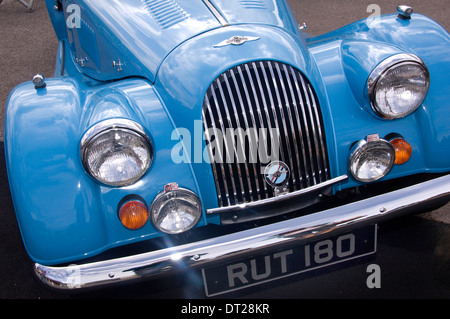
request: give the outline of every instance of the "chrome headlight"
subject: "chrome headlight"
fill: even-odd
[[[353,149],[349,163],[349,169],[353,177],[360,182],[372,182],[380,179],[387,175],[394,165],[395,159],[395,148],[387,141],[379,138],[374,140],[361,140]]]
[[[86,171],[96,180],[106,185],[119,187],[131,185],[140,179],[147,171],[151,165],[153,158],[153,151],[151,143],[148,137],[140,125],[130,120],[122,119],[113,119],[98,123],[86,132],[81,141],[81,158]]]
[[[368,94],[371,106],[374,112],[379,116],[385,119],[391,120],[405,117],[415,111],[423,102],[428,92],[430,83],[430,77],[429,72],[424,62],[417,56],[410,54],[397,54],[385,60],[375,68],[369,77],[368,82]]]
[[[162,232],[169,234],[178,234],[186,231],[195,226],[200,219],[202,211],[202,208],[200,200],[196,194],[189,190],[180,188],[175,188],[158,194],[151,206],[150,214],[153,225]]]

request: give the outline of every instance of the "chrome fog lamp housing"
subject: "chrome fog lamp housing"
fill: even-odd
[[[150,214],[153,225],[160,231],[167,234],[177,234],[185,232],[194,227],[201,218],[202,210],[201,202],[198,196],[193,192],[189,190],[181,188],[171,188],[171,189],[160,193],[156,197],[151,206]]]
[[[373,71],[369,77],[367,84],[368,96],[372,110],[379,116],[384,119],[391,120],[405,117],[416,111],[423,102],[428,92],[430,84],[430,75],[427,67],[423,61],[417,56],[410,54],[397,54],[381,62]]]
[[[388,141],[378,138],[373,139],[369,138],[362,140],[355,145],[351,154],[349,162],[349,169],[352,175],[357,181],[366,183],[375,181],[380,179],[387,175],[393,167],[395,160],[395,149]]]
[[[125,119],[113,119],[111,120],[106,120],[95,125],[85,133],[81,141],[80,147],[82,163],[86,171],[93,178],[99,182],[108,186],[121,187],[133,184],[145,175],[152,163],[153,159],[153,150],[151,142],[141,125],[133,121]]]

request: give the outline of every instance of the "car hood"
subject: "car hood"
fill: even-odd
[[[100,81],[119,79],[132,76],[142,76],[154,83],[160,64],[179,45],[192,38],[209,31],[231,25],[248,24],[260,24],[271,25],[297,32],[297,26],[289,7],[285,1],[259,0],[246,1],[240,0],[164,0],[71,0],[81,8],[79,26],[69,28],[69,42],[74,53],[74,59],[80,71]],[[66,10],[66,21],[72,21],[73,17],[70,10]],[[224,17],[225,22],[217,16]]]

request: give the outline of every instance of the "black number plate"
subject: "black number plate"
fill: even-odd
[[[360,257],[375,253],[377,240],[376,225],[365,227],[352,232],[305,244],[283,249],[266,254],[236,261],[226,264],[203,269],[202,272],[206,295],[210,297],[228,292],[245,288],[277,279],[329,266]]]

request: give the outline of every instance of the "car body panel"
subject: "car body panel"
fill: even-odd
[[[54,264],[67,262],[75,257],[83,258],[123,243],[158,235],[150,225],[137,232],[131,232],[116,222],[118,202],[126,195],[139,193],[141,197],[152,199],[168,184],[175,180],[182,186],[193,190],[202,195],[189,164],[173,164],[170,151],[173,146],[170,137],[174,128],[150,84],[140,79],[121,82],[116,86],[89,88],[69,77],[47,81],[45,92],[38,91],[29,83],[20,87],[10,96],[5,137],[10,186],[22,233],[27,249],[33,260]],[[80,159],[79,146],[81,137],[89,126],[110,117],[133,118],[152,132],[151,137],[154,142],[155,158],[151,171],[159,171],[159,174],[148,174],[138,183],[129,187],[116,189],[97,184],[85,173]],[[84,92],[82,99],[79,92]],[[206,221],[206,216],[199,224]]]
[[[66,20],[72,20],[71,15],[78,12],[70,11],[71,5],[75,8],[80,8],[79,26],[68,28],[68,39],[75,58],[84,59],[83,66],[77,65],[80,72],[101,81],[121,78],[129,76],[144,76],[153,82],[160,63],[171,50],[184,41],[200,33],[220,27],[219,23],[211,14],[206,6],[200,5],[202,1],[170,1],[166,7],[161,8],[160,3],[153,1],[130,0],[122,1],[74,1],[65,1],[65,8],[70,8],[65,13]],[[123,65],[122,70],[112,69],[112,62],[120,60]]]
[[[404,136],[413,147],[413,156],[406,164],[394,167],[384,181],[420,173],[444,173],[450,171],[450,128],[448,120],[450,85],[446,78],[450,65],[450,36],[443,28],[428,18],[415,13],[411,20],[403,20],[393,14],[380,17],[376,26],[370,26],[370,20],[362,20],[323,36],[312,37],[300,31],[286,1],[228,1],[216,0],[210,1],[230,24],[224,28],[202,1],[167,0],[168,5],[177,12],[178,19],[167,22],[155,17],[155,1],[128,0],[118,1],[69,0],[61,2],[61,10],[53,10],[54,1],[47,0],[47,6],[59,40],[55,77],[47,80],[45,88],[35,88],[31,81],[18,86],[11,94],[8,100],[5,124],[5,148],[10,186],[15,209],[24,242],[30,257],[36,262],[47,265],[75,262],[93,256],[110,248],[163,236],[149,223],[137,232],[125,229],[117,218],[117,207],[126,195],[140,195],[149,205],[166,184],[173,182],[196,193],[202,201],[203,215],[197,227],[220,223],[220,216],[206,214],[207,210],[218,207],[217,193],[211,166],[203,157],[206,144],[201,126],[203,101],[210,84],[226,70],[243,63],[265,60],[282,62],[302,72],[314,89],[322,111],[332,178],[348,175],[348,163],[351,146],[368,135],[377,134],[382,137],[395,132]],[[113,118],[131,119],[144,127],[153,144],[155,156],[152,166],[145,176],[135,184],[127,187],[108,187],[95,182],[84,170],[80,156],[80,142],[85,132],[96,123]],[[412,115],[396,121],[381,120],[370,112],[364,92],[368,75],[383,59],[398,53],[415,53],[424,60],[431,74],[431,89],[422,106]],[[66,23],[71,17],[70,4],[81,7],[81,28],[67,28]],[[333,186],[334,192],[363,185],[350,177],[347,182]],[[236,36],[253,39],[239,45],[217,46]],[[188,154],[185,161],[174,162],[174,150],[181,145]],[[111,63],[120,61],[122,67],[120,71]]]
[[[378,133],[381,137],[391,133],[398,133],[408,139],[413,146],[414,157],[402,167],[395,167],[391,174],[399,176],[417,171],[447,171],[448,161],[437,154],[450,148],[449,140],[450,128],[445,122],[446,114],[445,100],[449,87],[443,70],[449,66],[450,42],[447,31],[427,17],[417,14],[411,20],[405,21],[392,14],[381,17],[377,27],[367,28],[367,20],[359,21],[337,31],[309,40],[308,44],[318,64],[327,87],[328,94],[334,94],[331,97],[334,123],[337,127],[335,133],[347,135],[342,137],[342,149],[338,154],[345,154],[344,150],[349,148],[351,141],[357,139],[357,135],[349,136],[353,131],[357,134],[364,131],[368,134]],[[421,108],[409,117],[392,122],[378,120],[374,122],[371,113],[367,112],[368,106],[367,96],[364,95],[367,79],[373,69],[384,59],[396,53],[415,53],[424,60],[430,71],[431,77],[430,91]],[[347,160],[345,156],[339,160],[344,168]],[[411,38],[422,45],[411,46]],[[352,122],[352,130],[346,125],[350,117]],[[336,101],[345,100],[342,104],[336,106]],[[340,97],[345,91],[345,99]],[[339,73],[340,81],[336,78]]]

